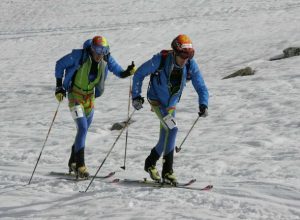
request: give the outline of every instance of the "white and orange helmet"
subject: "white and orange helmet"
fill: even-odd
[[[192,59],[194,55],[194,51],[191,39],[186,35],[182,34],[180,35],[179,35],[172,41],[171,46],[175,53],[177,55],[184,59]]]

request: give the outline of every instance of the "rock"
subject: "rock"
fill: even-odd
[[[241,69],[221,79],[226,79],[235,77],[239,76],[243,76],[254,75],[255,71],[256,70],[253,70],[249,67],[245,67],[247,68]]]
[[[294,56],[299,56],[300,54],[300,47],[291,47],[287,48],[284,50],[283,51],[284,54],[286,58]]]
[[[282,59],[291,57],[295,56],[299,56],[300,54],[300,47],[291,47],[287,48],[283,50],[283,54],[277,55],[271,58],[270,57],[270,61]]]
[[[110,130],[120,130],[124,128],[126,124],[126,121],[122,121],[124,122],[118,122],[113,124]],[[129,123],[130,124],[134,122],[133,120],[130,120]]]

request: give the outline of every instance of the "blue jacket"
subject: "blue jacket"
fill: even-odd
[[[72,84],[72,80],[75,73],[86,60],[90,56],[87,50],[87,49],[91,44],[91,40],[87,40],[84,44],[83,49],[74,49],[71,53],[66,55],[60,59],[56,62],[55,73],[55,77],[63,79],[63,85],[64,89],[69,90]],[[107,65],[105,71],[105,76],[104,81],[107,77],[108,71],[113,72],[116,76],[121,77],[121,72],[125,71],[122,68],[110,54],[109,53],[107,60]],[[102,93],[96,86],[95,91],[95,97],[99,97]]]
[[[169,78],[173,68],[175,59],[173,53],[169,53],[165,60],[165,64],[162,70],[155,77],[151,77],[149,85],[147,94],[147,98],[151,100],[159,101],[162,106],[166,108],[174,108],[179,101],[183,90],[186,85],[187,77],[187,65],[184,66],[180,88],[178,92],[172,95],[169,89]],[[162,54],[158,53],[139,67],[133,77],[132,96],[133,99],[141,95],[141,90],[144,78],[152,73],[156,72],[160,65]],[[198,94],[199,105],[202,104],[208,105],[209,94],[206,86],[198,66],[194,59],[190,59],[189,77],[191,80],[194,87]]]

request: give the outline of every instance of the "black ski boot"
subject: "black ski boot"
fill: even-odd
[[[71,153],[68,164],[69,170],[70,175],[72,171],[75,170],[76,166],[75,159],[75,145],[73,144],[71,149]]]
[[[156,168],[156,163],[160,156],[158,154],[155,149],[154,147],[151,151],[150,155],[146,158],[145,162],[144,169],[148,174],[149,172],[150,177],[155,181],[159,182],[161,181],[161,177],[160,177],[159,173]]]
[[[176,177],[173,172],[173,160],[174,150],[170,151],[172,152],[167,153],[169,154],[163,156],[163,166],[162,173],[163,183],[171,184],[172,185],[176,186],[178,182],[177,181]]]
[[[84,148],[80,149],[77,153],[76,151],[75,155],[76,168],[75,172],[77,177],[82,178],[87,178],[89,177],[89,173],[86,166],[85,167],[84,154]]]

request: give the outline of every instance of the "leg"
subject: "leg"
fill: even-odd
[[[88,128],[91,123],[93,115],[92,114],[87,117],[86,118],[86,114],[83,111],[83,107],[80,105],[75,105],[71,110],[72,115],[77,127],[77,132],[74,145],[74,157],[76,165],[74,171],[79,177],[84,178],[89,176],[89,174],[85,165],[84,154],[85,146],[85,142],[88,129]],[[73,170],[73,165],[72,168]]]
[[[69,169],[69,173],[71,173],[73,170],[72,166],[75,167],[76,167],[75,160],[75,145],[73,144],[71,148],[71,153],[68,164]]]
[[[71,151],[71,153],[68,164],[69,168],[69,172],[72,172],[73,169],[72,166],[73,163],[73,167],[76,167],[75,160],[75,142],[72,146]],[[87,117],[87,129],[88,129],[92,122],[94,111],[93,109],[90,114]],[[77,123],[76,122],[76,126],[79,127]],[[83,127],[85,126],[80,126]],[[78,133],[77,135],[79,135]]]
[[[93,120],[94,110],[93,108],[91,111],[87,116],[87,130],[89,128]]]
[[[84,149],[85,145],[86,135],[87,135],[88,127],[87,119],[85,116],[80,118],[75,119],[75,121],[77,128],[77,132],[75,140],[75,153],[76,153],[82,149]]]
[[[169,143],[169,139],[170,133],[174,135],[171,136],[173,137],[176,132],[169,132],[172,131],[168,128],[163,119],[167,114],[169,114],[166,110],[158,106],[152,106],[152,108],[156,114],[160,121],[160,133],[158,142],[154,148],[152,149],[150,154],[146,159],[144,168],[146,172],[148,172],[153,180],[160,181],[160,177],[158,172],[156,168],[156,163],[164,151],[166,151],[166,148],[170,146],[175,145],[175,141]],[[171,163],[167,163],[171,165],[173,164]]]
[[[160,140],[159,141],[156,147],[157,151],[161,154],[163,153],[164,154],[163,159],[162,178],[163,176],[164,181],[175,185],[177,184],[177,181],[175,176],[173,173],[173,159],[175,143],[178,129],[179,128],[175,127],[171,129],[166,125],[163,119],[167,114],[172,114],[172,115],[175,119],[175,110],[173,110],[168,113],[165,110],[158,107],[152,107],[160,120],[161,124]]]
[[[69,103],[69,107],[71,112],[77,128],[77,132],[74,144],[72,147],[71,157],[69,162],[76,162],[70,164],[75,164],[75,168],[74,171],[81,177],[87,177],[89,174],[85,165],[85,160],[84,154],[86,137],[87,135],[88,129],[91,124],[93,119],[94,109],[94,96],[92,95],[83,96],[70,92],[68,95]]]

